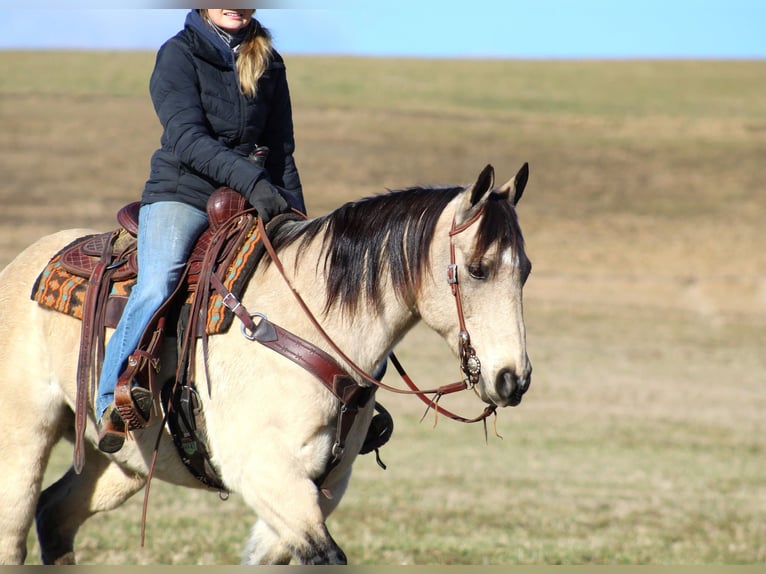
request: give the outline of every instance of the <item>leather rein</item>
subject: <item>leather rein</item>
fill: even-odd
[[[447,277],[455,300],[460,329],[459,336],[459,354],[461,371],[466,375],[466,379],[432,389],[421,390],[406,373],[393,352],[389,355],[396,369],[410,390],[390,386],[374,378],[363,370],[343,352],[326,332],[309,308],[286,274],[283,266],[268,236],[262,219],[257,217],[257,225],[265,248],[285,282],[308,318],[327,343],[358,376],[372,385],[397,394],[414,394],[428,406],[427,410],[433,408],[436,412],[459,422],[470,423],[484,421],[496,411],[497,405],[489,405],[477,417],[465,418],[450,411],[437,404],[442,396],[465,390],[473,390],[481,375],[481,364],[473,347],[465,324],[455,258],[454,237],[468,228],[480,218],[483,213],[483,207],[472,217],[459,226],[454,219],[449,233],[450,249],[450,260]],[[242,322],[242,333],[249,339],[253,340],[258,326],[254,321],[254,317],[260,317],[263,323],[265,317],[259,313],[252,314],[247,311],[240,301],[216,280],[213,286],[223,294],[223,304],[233,312]],[[430,399],[427,395],[435,396]]]

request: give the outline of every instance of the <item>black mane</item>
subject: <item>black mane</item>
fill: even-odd
[[[322,265],[327,276],[327,295],[325,313],[338,301],[344,310],[352,313],[363,300],[374,306],[381,296],[381,279],[387,265],[395,295],[407,304],[413,304],[425,272],[429,266],[429,251],[438,219],[451,200],[464,191],[464,187],[415,187],[390,192],[348,203],[324,216],[282,228],[271,241],[277,250],[298,242],[300,251],[322,234],[322,256],[316,261],[317,271]],[[481,220],[472,259],[481,258],[494,243],[498,243],[499,253],[509,248],[519,249],[524,247],[515,211],[506,196],[492,193]]]

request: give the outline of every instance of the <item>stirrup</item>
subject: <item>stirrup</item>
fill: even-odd
[[[381,404],[376,401],[374,408],[378,413],[373,416],[362,446],[359,453],[363,455],[375,450],[376,451],[381,447],[388,442],[393,432],[393,420],[390,414]]]
[[[121,449],[125,441],[126,436],[125,425],[118,411],[112,402],[103,414],[99,423],[98,447],[102,452],[111,453],[115,453]]]

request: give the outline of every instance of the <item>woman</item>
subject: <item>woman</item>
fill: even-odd
[[[114,404],[114,388],[128,356],[134,351],[147,325],[157,309],[175,289],[195,241],[207,225],[206,200],[217,187],[228,186],[242,194],[265,221],[292,208],[305,213],[301,183],[293,157],[294,147],[292,112],[284,62],[272,46],[270,33],[253,18],[254,9],[193,9],[187,16],[184,29],[160,47],[150,82],[150,95],[163,128],[160,148],[152,155],[150,176],[144,189],[139,217],[138,246],[139,275],[117,327],[106,348],[95,411],[99,422],[99,448],[105,452],[117,452],[125,439],[125,426]],[[130,391],[138,408],[146,414],[152,402],[150,392],[137,386]],[[247,158],[257,146],[266,146],[271,150],[263,168]]]

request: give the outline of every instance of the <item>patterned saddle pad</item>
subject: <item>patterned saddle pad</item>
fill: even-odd
[[[112,232],[99,235],[90,235],[79,238],[56,253],[40,273],[32,289],[31,298],[42,306],[82,320],[85,296],[89,278],[73,272],[67,262],[72,259],[72,253],[85,251],[88,246],[103,246]],[[230,262],[225,270],[219,276],[226,287],[240,298],[264,251],[257,226],[253,222],[234,252],[229,258]],[[128,269],[129,264],[125,262],[126,272],[115,272],[107,301],[106,326],[114,327],[118,321],[131,290],[136,281],[135,272]],[[211,334],[226,332],[233,322],[233,313],[223,305],[222,298],[217,292],[211,292],[207,306],[206,333]],[[121,252],[128,248],[125,244],[136,239],[121,229],[116,244]],[[194,295],[194,289],[189,289],[185,298],[186,305]],[[204,235],[199,240],[204,241]]]

